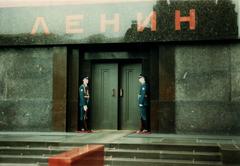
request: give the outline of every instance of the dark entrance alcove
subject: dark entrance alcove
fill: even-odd
[[[82,82],[82,76],[90,76],[90,91],[93,86],[92,83],[92,71],[94,64],[105,63],[116,63],[121,65],[124,64],[141,64],[142,68],[142,73],[147,76],[147,82],[149,82],[150,90],[149,118],[150,120],[149,124],[152,131],[157,132],[174,132],[175,128],[174,122],[175,118],[174,98],[175,82],[174,69],[175,71],[174,60],[174,55],[171,50],[164,47],[159,47],[158,45],[148,44],[100,44],[96,45],[85,45],[70,47],[68,49],[68,69],[67,73],[68,77],[67,86],[67,115],[66,120],[67,126],[66,131],[76,131],[78,128],[78,89]],[[92,126],[92,115],[90,112],[90,126]],[[127,129],[119,127],[119,123],[117,129]],[[119,121],[120,116],[118,118]]]

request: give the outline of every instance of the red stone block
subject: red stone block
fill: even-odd
[[[102,145],[88,145],[81,147],[72,149],[72,150],[53,156],[48,158],[48,165],[51,166],[103,166],[104,164],[104,146]]]

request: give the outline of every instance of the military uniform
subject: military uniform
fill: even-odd
[[[148,86],[145,81],[143,84],[141,84],[138,97],[138,102],[139,110],[141,118],[141,127],[140,131],[147,130],[147,131],[149,130],[148,125],[148,121],[147,123],[148,117],[147,113],[148,103]],[[140,74],[139,78],[144,76],[142,76]]]
[[[79,107],[80,105],[79,114],[79,118],[81,125],[80,123],[80,128],[83,128],[83,124],[86,131],[87,129],[86,121],[87,117],[87,111],[83,109],[85,108],[83,107],[88,108],[89,98],[89,90],[87,85],[86,87],[83,83],[79,88]]]
[[[147,120],[146,108],[148,104],[148,102],[147,98],[148,98],[147,94],[148,88],[146,83],[145,83],[140,86],[139,95],[138,103],[139,105],[141,118],[144,120]]]

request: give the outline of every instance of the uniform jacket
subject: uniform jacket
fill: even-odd
[[[146,106],[148,105],[148,96],[147,91],[148,93],[148,87],[146,83],[142,84],[141,84],[139,92],[139,99],[138,97],[139,104],[143,104],[141,105]]]
[[[79,88],[79,95],[80,101],[79,102],[80,106],[87,106],[89,101],[89,98],[86,97],[89,96],[89,92],[88,87],[85,87],[83,83]]]

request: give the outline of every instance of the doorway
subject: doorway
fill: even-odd
[[[138,76],[142,71],[142,65],[139,63],[96,63],[92,65],[92,108],[91,112],[92,116],[92,125],[93,129],[108,129],[133,130],[138,129],[140,124],[139,117],[137,99],[139,89]]]
[[[90,100],[88,122],[89,128],[94,129],[107,129],[132,130],[139,129],[140,123],[139,119],[139,114],[137,106],[137,94],[139,90],[138,88],[134,89],[132,85],[140,86],[138,82],[138,74],[142,73],[142,74],[146,75],[150,90],[149,95],[149,100],[158,101],[159,93],[158,73],[159,71],[158,60],[157,56],[158,52],[149,47],[137,47],[133,45],[112,45],[106,44],[108,45],[92,45],[73,48],[69,48],[68,52],[67,63],[68,68],[67,75],[67,103],[66,126],[66,131],[75,131],[79,129],[79,87],[82,83],[82,78],[85,76],[90,76],[90,81],[89,86],[91,94]],[[99,90],[99,88],[93,86],[101,86],[98,84],[94,84],[93,81],[101,78],[99,74],[95,75],[98,78],[93,79],[94,74],[93,70],[96,65],[96,70],[100,70],[101,66],[106,69],[110,68],[112,71],[107,72],[107,70],[104,71],[105,82],[109,77],[111,80],[101,84],[109,87],[111,82],[115,78],[115,89],[110,89],[104,92],[113,95],[113,90],[116,97],[111,100],[107,100],[108,98],[104,95],[105,99],[101,101],[101,99],[95,100],[98,102],[93,102],[93,95],[101,94],[103,92],[98,92],[95,94],[94,90]],[[154,102],[149,105],[149,118],[157,118],[158,116],[157,112],[158,102]],[[160,122],[156,120],[150,121],[151,129],[156,129],[156,127]],[[101,111],[104,104],[105,104],[104,108],[111,107],[112,112],[107,112],[109,109]],[[130,68],[135,65],[139,65],[140,69],[134,70]],[[103,102],[108,102],[115,103],[114,107]],[[127,80],[128,84],[124,84],[124,78]],[[100,111],[107,114],[105,117]],[[115,75],[107,77],[106,74]],[[114,120],[114,124],[108,119]],[[92,105],[96,103],[99,105]],[[130,104],[127,103],[131,100]],[[101,105],[97,103],[103,103]],[[99,113],[101,115],[95,115]]]

